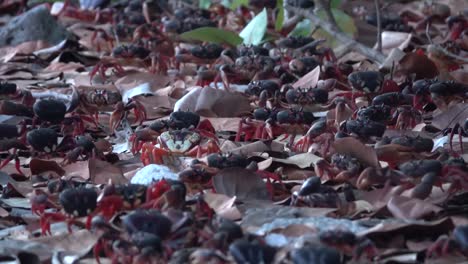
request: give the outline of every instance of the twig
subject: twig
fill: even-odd
[[[319,0],[321,7],[324,11],[330,24],[334,29],[335,31],[340,32],[341,32],[341,30],[338,25],[335,19],[331,10],[330,4],[330,0]]]
[[[377,26],[377,51],[382,52],[382,25],[381,18],[380,1],[378,0],[374,0],[376,10]]]
[[[111,30],[112,32],[116,41],[117,46],[120,46],[121,45],[119,37],[117,33],[116,25],[115,27],[113,26],[112,25]]]
[[[441,52],[445,55],[449,57],[460,61],[466,63],[468,63],[468,58],[462,57],[451,52],[439,45],[434,43],[429,33],[430,24],[429,21],[426,25],[426,37],[431,45],[430,46],[434,49]]]
[[[287,6],[286,8],[290,11],[307,18],[310,19],[312,23],[318,25],[324,30],[328,32],[331,36],[335,38],[339,41],[343,43],[347,43],[351,48],[353,50],[380,64],[382,64],[385,60],[385,56],[381,53],[358,42],[347,35],[345,33],[334,30],[330,23],[319,18],[308,10]]]

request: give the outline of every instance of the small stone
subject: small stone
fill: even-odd
[[[160,179],[166,178],[164,179],[178,180],[178,175],[170,170],[168,167],[163,165],[149,164],[138,171],[131,180],[130,182],[133,184],[137,184],[148,185],[155,181],[162,180]]]
[[[62,26],[56,20],[50,13],[47,7],[43,5],[40,5],[28,11],[21,15],[14,18],[7,24],[0,29],[0,47],[17,45],[25,42],[42,40],[52,45],[58,44],[69,36],[71,34]]]

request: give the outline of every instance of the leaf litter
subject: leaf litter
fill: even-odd
[[[291,12],[290,7],[313,9],[312,3],[299,2],[203,1],[181,7],[174,2],[135,1],[104,3],[90,0],[91,9],[85,10],[76,4],[53,3],[64,11],[50,10],[51,15],[74,35],[53,46],[45,39],[0,48],[0,154],[1,158],[0,189],[0,258],[11,263],[91,263],[95,261],[124,263],[329,263],[322,259],[338,257],[344,263],[450,263],[466,261],[468,162],[467,76],[466,66],[468,17],[460,12],[460,1],[391,3],[381,9],[383,65],[366,58],[368,54],[331,36],[347,34],[373,47],[377,28],[374,1],[332,1],[330,11],[342,32],[330,32],[323,28],[315,29],[310,19]],[[0,26],[10,23],[9,15],[29,13],[35,4],[12,0],[0,4]],[[327,21],[327,10],[321,9],[311,15]],[[312,244],[321,250],[306,250]]]

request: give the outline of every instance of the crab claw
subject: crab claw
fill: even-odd
[[[216,130],[214,128],[212,124],[208,119],[204,119],[198,124],[197,128],[197,132],[198,132],[203,136],[215,139],[217,139],[215,135],[216,134]]]
[[[115,131],[118,126],[119,126],[124,115],[125,109],[123,102],[118,102],[115,106],[114,111],[111,115],[110,120],[110,127],[112,131]]]
[[[136,120],[141,125],[143,122],[147,117],[146,112],[142,104],[136,101],[132,101],[125,105],[124,106],[123,102],[119,102],[115,105],[115,109],[110,118],[110,127],[114,132],[120,124],[126,113],[126,111],[131,110],[129,109],[134,109],[134,112]]]
[[[100,61],[102,62],[98,62],[89,73],[90,77],[90,81],[92,81],[92,80],[97,73],[99,73],[102,79],[106,80],[106,73],[107,69],[112,68],[114,68],[117,73],[118,74],[122,74],[126,71],[124,69],[119,63],[115,62],[104,62]]]

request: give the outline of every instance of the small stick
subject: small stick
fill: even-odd
[[[460,61],[466,63],[468,63],[468,58],[462,57],[458,55],[454,54],[446,49],[439,45],[434,43],[429,33],[430,24],[429,21],[426,25],[426,37],[433,48],[441,52],[445,55],[452,58]]]
[[[382,25],[381,18],[380,1],[378,0],[374,0],[376,10],[377,26],[377,51],[382,52]]]
[[[347,43],[350,47],[353,50],[380,64],[382,64],[385,60],[385,56],[381,53],[358,42],[344,33],[342,32],[336,31],[330,23],[321,19],[314,14],[307,10],[299,8],[288,6],[287,9],[297,14],[307,18],[314,24],[321,27],[324,30],[339,41],[343,43]]]

